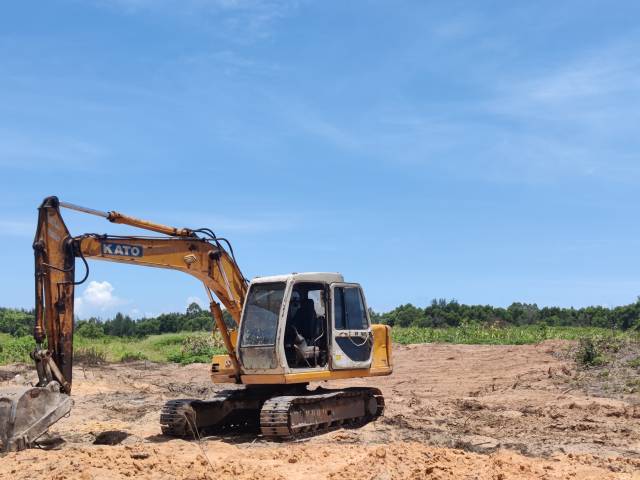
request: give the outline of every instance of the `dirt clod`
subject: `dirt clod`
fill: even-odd
[[[116,445],[120,443],[130,435],[126,432],[114,430],[115,431],[107,431],[99,433],[96,437],[93,443],[96,445]]]

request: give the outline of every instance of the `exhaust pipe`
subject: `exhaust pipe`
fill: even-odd
[[[19,451],[33,446],[36,440],[52,425],[70,412],[73,402],[67,394],[61,392],[60,383],[52,381],[44,387],[13,387],[0,390],[0,452]]]

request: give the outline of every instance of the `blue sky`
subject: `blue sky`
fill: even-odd
[[[38,203],[47,195],[103,210],[115,210],[178,226],[207,227],[232,240],[246,276],[302,271],[337,271],[364,285],[370,306],[384,311],[404,302],[425,305],[434,297],[457,298],[460,302],[507,305],[516,300],[548,305],[625,304],[640,296],[640,187],[640,3],[628,1],[502,2],[203,0],[55,0],[5,3],[0,18],[0,305],[30,307],[33,303],[32,241]],[[118,309],[136,316],[184,309],[189,299],[206,297],[198,282],[179,273],[92,262],[91,284],[78,287],[79,314],[108,316]],[[128,229],[70,212],[65,214],[72,233],[133,233]]]

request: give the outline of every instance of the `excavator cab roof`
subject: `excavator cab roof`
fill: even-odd
[[[299,281],[304,281],[324,283],[331,284],[329,283],[344,282],[342,274],[335,272],[313,272],[298,273],[294,273],[260,277],[256,277],[250,282],[253,283],[286,282],[290,280]]]

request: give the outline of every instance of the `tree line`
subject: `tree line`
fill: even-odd
[[[632,304],[611,308],[599,306],[592,306],[580,308],[546,307],[539,308],[536,304],[514,303],[505,308],[486,305],[467,305],[459,303],[455,300],[435,299],[426,307],[422,308],[409,304],[401,305],[388,312],[380,313],[370,310],[372,323],[381,323],[397,327],[411,327],[428,328],[451,327],[473,324],[502,327],[529,325],[600,327],[624,330],[634,329],[640,330],[640,297]],[[75,326],[76,334],[93,338],[105,335],[124,337],[142,337],[150,335],[188,331],[212,330],[213,321],[209,311],[201,308],[197,303],[191,303],[184,313],[165,313],[154,317],[135,319],[119,312],[112,318],[104,320],[96,318],[77,320]],[[34,310],[0,308],[0,333],[7,333],[14,336],[32,335],[34,321]],[[235,325],[229,313],[223,311],[225,322],[230,326]]]
[[[88,319],[76,320],[74,328],[76,334],[87,337],[94,338],[103,336],[136,337],[185,331],[210,331],[213,327],[213,320],[210,312],[201,308],[197,303],[191,303],[184,313],[166,313],[153,317],[137,319],[133,319],[128,315],[119,312],[112,318],[103,320],[93,317]],[[33,310],[0,308],[0,333],[7,333],[13,336],[31,335],[35,319]],[[223,317],[227,325],[231,326],[235,324],[228,311],[223,311]]]
[[[599,306],[592,306],[580,308],[546,307],[539,308],[537,304],[513,303],[507,308],[495,307],[488,305],[470,305],[460,304],[456,300],[434,299],[425,309],[410,304],[402,305],[389,312],[379,314],[370,311],[372,322],[402,327],[454,327],[471,324],[480,324],[496,326],[529,325],[599,327],[624,330],[633,329],[640,329],[640,297],[632,304],[611,308]]]

